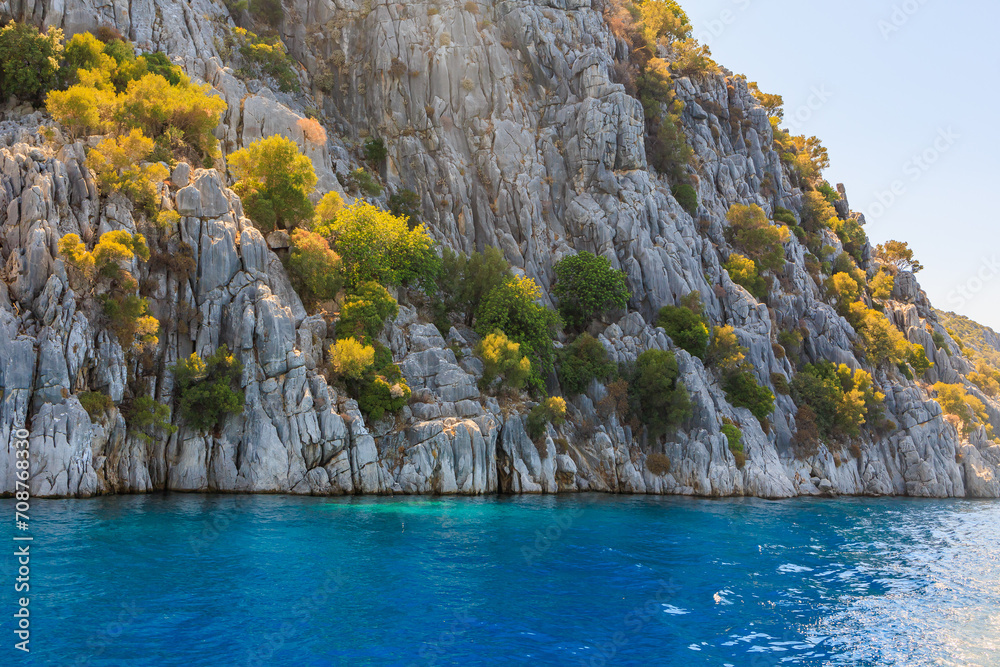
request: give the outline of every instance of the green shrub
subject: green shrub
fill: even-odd
[[[381,195],[383,191],[383,187],[372,174],[362,167],[360,167],[349,173],[348,182],[350,188],[355,191],[359,191],[371,197],[377,197]]]
[[[786,330],[779,331],[778,338],[778,342],[784,349],[789,359],[797,366],[801,363],[801,356],[803,349],[803,336],[801,330]]]
[[[798,226],[798,222],[793,212],[788,209],[781,207],[776,207],[774,210],[774,215],[773,217],[775,221],[780,222],[790,227],[790,228]]]
[[[329,347],[329,352],[332,370],[339,376],[349,380],[361,380],[375,365],[375,348],[364,344],[352,337],[341,339]]]
[[[673,51],[673,59],[670,66],[672,70],[683,76],[706,76],[715,75],[720,72],[718,64],[712,59],[710,48],[704,44],[700,44],[694,39],[676,40],[672,45]]]
[[[684,210],[693,216],[696,214],[698,206],[698,198],[697,193],[691,185],[684,183],[673,186],[672,190],[672,194]]]
[[[228,161],[230,169],[237,180],[232,189],[241,197],[248,216],[266,232],[278,227],[290,229],[312,217],[314,209],[308,197],[318,181],[311,160],[300,152],[295,142],[280,135],[273,135],[254,142],[247,147],[231,153]]]
[[[749,409],[762,423],[774,409],[774,395],[770,390],[759,385],[746,359],[747,349],[740,345],[732,326],[721,326],[715,328],[706,359],[709,365],[718,370],[727,399],[732,405]]]
[[[707,364],[719,370],[722,375],[736,372],[744,366],[747,350],[739,344],[734,327],[726,325],[715,327],[707,354],[706,359]]]
[[[785,266],[784,244],[790,240],[791,236],[787,227],[773,225],[767,218],[766,214],[759,206],[753,205],[747,206],[736,204],[730,208],[726,218],[730,224],[728,235],[732,243],[739,249],[762,270],[777,271]]]
[[[36,103],[41,101],[44,94],[58,84],[59,64],[63,53],[62,30],[52,27],[42,34],[33,25],[11,21],[0,29],[0,96],[5,102],[11,95],[23,101]]]
[[[130,433],[149,443],[153,443],[160,433],[172,434],[177,431],[178,427],[170,423],[170,406],[160,403],[148,396],[143,395],[136,398],[124,407],[123,412]]]
[[[827,182],[825,181],[816,186],[816,190],[831,204],[840,199],[840,194]]]
[[[729,449],[734,452],[744,452],[744,446],[742,440],[743,433],[735,424],[729,423],[725,423],[722,427],[722,432],[727,438]]]
[[[401,377],[387,378],[381,375],[375,377],[369,382],[364,385],[358,398],[359,407],[368,417],[372,421],[379,421],[387,413],[395,413],[404,407],[410,399],[412,392],[405,380]]]
[[[893,266],[900,270],[904,270],[917,273],[923,269],[921,263],[915,260],[913,251],[909,247],[907,243],[892,240],[876,246],[875,253],[876,258],[885,263]]]
[[[926,355],[925,349],[922,345],[916,344],[911,346],[906,359],[907,362],[918,377],[922,376],[935,364],[931,363]]]
[[[593,379],[603,381],[610,378],[615,374],[616,368],[615,364],[609,360],[604,346],[595,338],[585,332],[572,343],[563,349],[560,355],[559,377],[561,385],[567,395],[576,395],[584,393]]]
[[[248,4],[250,13],[253,18],[266,24],[273,28],[277,28],[281,23],[284,17],[284,13],[282,4],[280,0],[249,0]]]
[[[635,411],[653,439],[657,439],[666,434],[689,418],[692,413],[690,401],[686,387],[679,379],[679,368],[673,353],[654,349],[643,352],[637,359],[634,375],[630,384]]]
[[[299,82],[295,70],[294,60],[288,55],[287,50],[279,37],[265,38],[237,26],[225,39],[224,45],[230,55],[236,55],[240,66],[236,69],[238,74],[246,78],[254,78],[271,77],[285,93],[299,90]]]
[[[102,194],[107,195],[113,192],[119,192],[125,195],[149,218],[154,218],[158,209],[158,184],[168,177],[167,169],[157,163],[141,164],[153,150],[153,141],[145,136],[140,130],[133,129],[129,134],[105,139],[88,152],[87,167],[93,171]]]
[[[820,437],[836,439],[851,438],[859,436],[861,426],[881,415],[881,403],[885,397],[875,390],[871,375],[862,369],[854,371],[842,364],[838,366],[828,361],[823,361],[813,365],[807,365],[792,380],[792,397],[800,407],[800,413],[808,406],[807,431],[814,423]]]
[[[756,265],[751,259],[737,253],[732,253],[723,267],[729,274],[732,281],[745,289],[758,300],[766,300],[768,293],[767,281],[758,273]]]
[[[636,95],[642,104],[645,115],[647,160],[654,169],[676,181],[682,180],[685,175],[685,170],[693,158],[693,152],[684,133],[681,118],[683,103],[677,100],[667,60],[646,57],[646,62],[639,67],[639,72],[635,79]]]
[[[508,339],[506,335],[501,332],[486,335],[476,346],[476,354],[483,360],[484,372],[480,384],[481,389],[486,390],[499,378],[502,389],[516,391],[524,388],[531,374],[531,363],[529,358],[521,353],[519,344]]]
[[[337,338],[354,337],[362,341],[375,340],[382,331],[387,320],[396,317],[398,313],[398,304],[385,288],[377,282],[371,281],[361,284],[346,297],[341,311],[337,329]]]
[[[836,211],[820,192],[810,191],[804,194],[804,204],[801,212],[802,226],[807,232],[818,233],[823,229],[831,226],[830,221],[837,217]]]
[[[367,139],[364,143],[363,147],[364,157],[366,161],[375,166],[382,164],[387,159],[388,151],[384,141],[380,138],[376,138],[372,137]]]
[[[110,396],[101,392],[83,391],[78,394],[78,398],[83,408],[89,413],[92,422],[96,422],[103,417],[113,409],[114,404]]]
[[[895,285],[895,277],[881,269],[873,278],[870,282],[871,295],[874,299],[883,300],[889,299],[893,292]]]
[[[184,79],[184,74],[182,69],[171,61],[165,53],[157,51],[152,53],[144,53],[142,57],[145,61],[147,69],[150,73],[158,75],[162,77],[172,86],[176,86],[181,85]]]
[[[950,349],[947,343],[945,336],[939,332],[935,331],[932,334],[932,339],[937,350],[943,349],[950,355]]]
[[[326,239],[318,234],[301,229],[295,229],[291,235],[291,246],[288,261],[289,273],[293,284],[299,293],[305,295],[308,301],[335,299],[342,285],[341,264],[340,257],[331,249]]]
[[[552,336],[560,321],[557,313],[537,303],[540,296],[540,290],[534,281],[526,277],[511,277],[490,291],[479,304],[476,313],[476,331],[482,337],[502,330],[511,340],[521,345],[521,351],[532,360],[532,384],[536,389],[541,387],[542,373],[550,373],[553,368],[554,349]]]
[[[241,413],[244,405],[244,393],[240,388],[242,365],[229,351],[225,344],[205,360],[194,352],[189,358],[178,361],[171,369],[174,377],[176,395],[181,416],[194,429],[205,432],[218,427],[227,415]]]
[[[790,395],[791,389],[788,379],[783,373],[771,373],[771,381],[775,388],[775,391],[780,395]]]
[[[565,400],[560,397],[550,397],[536,406],[529,412],[526,430],[532,439],[537,440],[545,434],[547,424],[551,423],[555,426],[562,425],[565,421],[567,408]]]
[[[767,388],[760,385],[753,373],[747,370],[741,370],[731,374],[724,379],[723,386],[728,401],[732,406],[747,408],[759,420],[763,422],[775,409],[775,398],[773,393]]]
[[[861,302],[857,302],[851,305],[848,319],[857,331],[867,361],[874,367],[885,365],[895,366],[905,360],[910,350],[910,344],[896,326],[890,322],[884,314],[868,308]]]
[[[442,314],[456,313],[462,316],[467,326],[472,326],[478,304],[493,290],[512,278],[510,267],[499,248],[488,246],[482,253],[474,252],[470,257],[456,253],[449,248],[443,249],[442,266],[437,282],[438,298],[436,306]]]
[[[631,296],[629,291],[626,277],[623,271],[613,269],[608,258],[596,256],[588,252],[582,252],[564,258],[555,264],[554,271],[556,278],[552,293],[559,299],[559,311],[568,327],[580,331],[612,309],[626,307]]]
[[[411,231],[405,220],[364,201],[358,201],[338,213],[332,222],[316,226],[315,231],[331,240],[331,245],[341,257],[346,285],[352,287],[368,281],[375,281],[388,286],[420,283],[424,285],[432,285],[440,267],[440,261],[434,250],[435,244],[421,224]]]
[[[108,322],[108,327],[115,335],[123,350],[128,351],[134,347],[141,349],[149,349],[155,347],[158,342],[159,321],[149,313],[148,299],[132,294],[125,294],[117,289],[108,294],[102,294],[99,298],[103,306],[103,313]]]
[[[402,190],[390,196],[388,202],[390,212],[396,216],[405,219],[411,230],[421,222],[421,209],[422,203],[418,194],[412,190],[408,189],[402,189]]]
[[[693,356],[704,360],[707,352],[710,336],[708,328],[702,315],[685,306],[664,306],[660,311],[655,325],[663,328],[675,344]]]

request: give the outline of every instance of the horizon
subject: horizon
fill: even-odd
[[[865,2],[849,0],[835,9],[782,0],[713,0],[684,4],[698,40],[708,45],[717,63],[758,83],[763,91],[785,97],[785,126],[795,133],[818,137],[829,150],[831,165],[824,174],[831,184],[844,183],[852,210],[866,214],[866,229],[873,246],[891,239],[908,242],[925,268],[916,278],[936,309],[962,315],[1000,331],[1000,312],[991,305],[1000,300],[1000,253],[990,250],[1000,244],[1000,228],[989,224],[990,207],[986,195],[995,185],[995,170],[988,156],[1000,150],[1000,138],[990,128],[989,112],[1000,100],[1000,93],[988,84],[991,66],[1000,62],[1000,48],[986,31],[1000,19],[1000,6],[979,3],[958,6],[921,0]],[[777,46],[760,48],[763,35],[781,36],[766,43]],[[967,44],[977,44],[972,61]],[[952,241],[942,244],[942,232]],[[979,190],[984,196],[966,196]]]

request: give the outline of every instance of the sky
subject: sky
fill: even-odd
[[[797,134],[819,137],[830,152],[831,167],[824,174],[831,183],[844,183],[852,209],[866,214],[866,230],[873,245],[891,239],[907,241],[925,268],[917,277],[936,308],[966,315],[1000,331],[1000,170],[1000,87],[995,76],[1000,64],[1000,2],[981,0],[842,0],[832,3],[815,0],[680,0],[693,25],[695,38],[710,46],[716,62],[757,82],[763,91],[784,96],[786,126]]]

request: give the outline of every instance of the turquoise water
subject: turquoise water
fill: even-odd
[[[31,578],[32,652],[29,659],[12,650],[14,558],[4,559],[3,633],[5,665],[594,665],[998,665],[1000,657],[1000,502],[881,500],[717,501],[622,497],[447,499],[360,499],[171,495],[33,502],[34,536]],[[0,508],[13,515],[13,502],[1,501]]]

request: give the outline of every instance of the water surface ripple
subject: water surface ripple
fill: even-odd
[[[858,665],[1000,666],[1000,503],[895,499],[762,501],[598,496],[489,498],[345,499],[250,496],[157,495],[32,502],[34,540],[31,578],[32,652],[26,664],[115,666],[270,665]],[[4,609],[14,611],[14,557],[4,558]],[[3,614],[4,653],[14,658],[10,613]],[[13,502],[0,501],[12,516]]]

